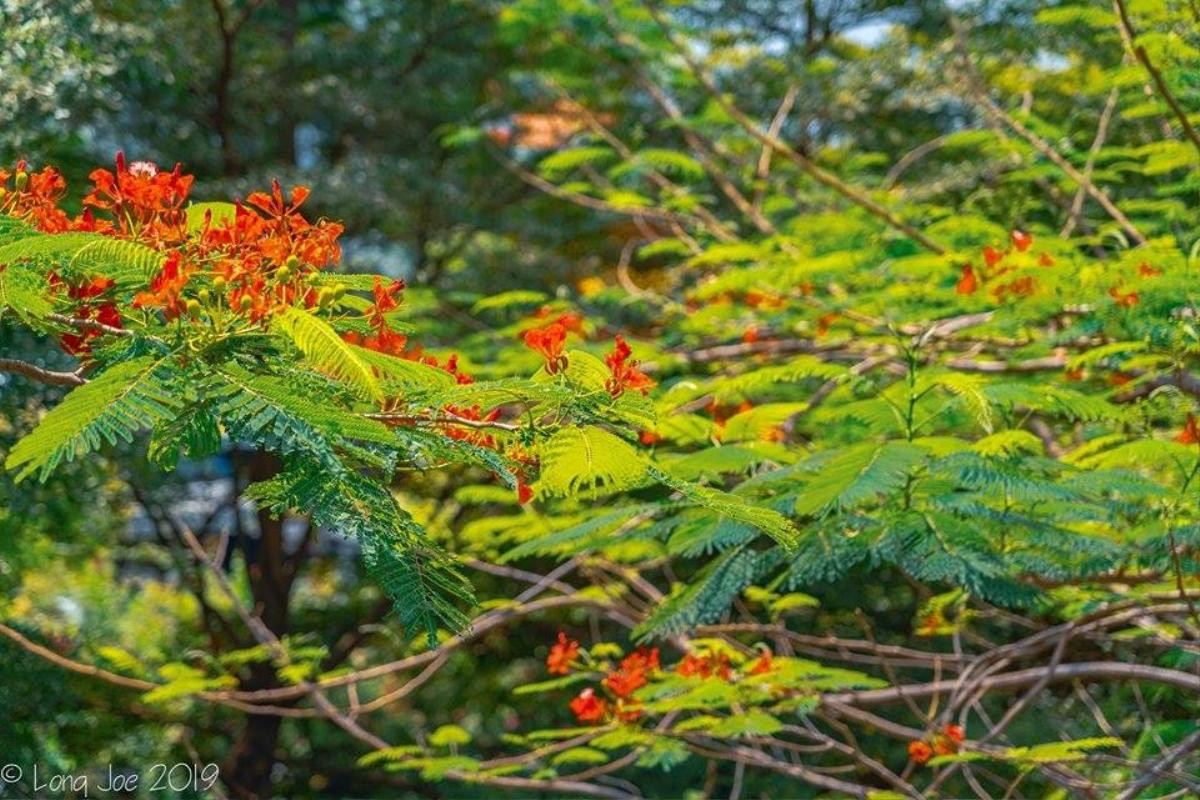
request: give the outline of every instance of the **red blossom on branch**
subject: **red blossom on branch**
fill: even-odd
[[[580,723],[593,723],[603,721],[608,713],[608,704],[606,700],[597,696],[594,689],[589,687],[582,690],[579,695],[570,702],[569,707]]]
[[[563,353],[567,331],[566,327],[558,321],[541,328],[535,328],[525,331],[522,338],[526,346],[538,353],[546,360],[546,371],[550,374],[555,374],[567,367],[567,360]]]
[[[654,381],[639,370],[637,361],[630,361],[631,349],[619,333],[615,338],[613,351],[605,357],[605,362],[611,370],[611,375],[606,384],[606,388],[613,397],[617,397],[627,390],[641,391],[644,395],[655,385]]]
[[[568,638],[564,632],[560,631],[557,637],[557,641],[551,648],[546,660],[547,671],[552,674],[565,675],[569,673],[571,663],[577,658],[580,647],[579,642]]]

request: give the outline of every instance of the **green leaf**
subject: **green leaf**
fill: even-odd
[[[63,460],[70,461],[96,449],[106,442],[131,441],[135,433],[171,418],[184,403],[163,373],[167,372],[166,359],[146,356],[121,363],[72,391],[40,421],[36,428],[14,446],[6,461],[6,469],[19,471],[15,479],[20,481],[37,471],[43,482]]]
[[[545,497],[577,495],[587,491],[595,492],[602,488],[608,491],[617,491],[632,488],[645,482],[647,471],[645,460],[633,446],[605,430],[594,426],[561,428],[540,449],[542,462],[540,476],[537,486],[538,494]]]
[[[307,311],[294,307],[290,307],[274,318],[273,326],[292,340],[310,363],[334,377],[358,388],[367,396],[379,402],[383,400],[384,394],[370,364],[325,321]]]

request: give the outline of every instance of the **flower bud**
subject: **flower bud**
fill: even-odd
[[[298,269],[300,265],[300,259],[294,254],[285,259],[284,268],[294,271]]]
[[[324,287],[318,293],[318,306],[321,308],[325,308],[332,304],[335,300],[335,291],[328,287]]]
[[[28,184],[29,174],[23,170],[16,171],[14,182],[15,188],[19,191],[24,191]]]
[[[277,270],[275,274],[277,278],[280,282],[286,283],[290,281],[292,277],[292,271],[286,264]]]
[[[253,304],[252,298],[248,295],[242,295],[239,299],[238,304],[240,311],[248,311]]]
[[[212,301],[212,296],[211,292],[207,289],[201,289],[198,293],[198,297],[199,301],[203,304],[208,304]]]
[[[191,316],[195,316],[200,312],[201,304],[195,299],[188,299],[185,304],[186,311]]]
[[[226,287],[227,283],[223,277],[218,276],[213,279],[213,288],[216,292],[220,293],[224,291]]]
[[[343,285],[339,285],[333,288],[333,295],[335,300],[339,300],[343,298],[347,292],[347,288]]]

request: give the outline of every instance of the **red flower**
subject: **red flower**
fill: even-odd
[[[60,291],[65,286],[69,298],[78,302],[71,315],[78,319],[93,321],[112,328],[122,328],[122,321],[117,306],[111,301],[96,301],[116,284],[112,279],[102,276],[96,276],[82,283],[70,285],[65,284],[55,272],[51,271],[47,276],[52,292]],[[92,340],[104,335],[104,331],[95,329],[83,329],[60,336],[60,344],[67,353],[74,355],[80,355],[90,352]]]
[[[748,674],[753,675],[761,675],[769,673],[773,667],[772,658],[772,654],[768,651],[764,651],[750,669]]]
[[[1138,272],[1141,277],[1155,277],[1163,275],[1162,270],[1152,267],[1146,262],[1141,262],[1138,268]]]
[[[611,376],[606,383],[606,388],[613,397],[618,397],[626,390],[635,390],[647,394],[650,388],[654,386],[654,381],[639,370],[637,361],[627,361],[632,352],[622,336],[616,335],[613,352],[608,355],[605,360],[611,371]]]
[[[608,711],[608,705],[605,700],[596,696],[594,689],[589,687],[581,691],[579,695],[570,702],[569,706],[579,722],[583,723],[603,721]]]
[[[293,214],[305,201],[310,194],[310,190],[304,186],[293,186],[290,204],[285,201],[280,184],[277,180],[272,180],[272,191],[270,195],[264,192],[253,192],[246,196],[246,202],[258,208],[269,216],[280,218]]]
[[[749,326],[744,332],[742,338],[742,342],[749,344],[756,343],[759,339],[759,332],[757,326]]]
[[[575,333],[582,336],[583,332],[582,325],[583,321],[582,317],[574,313],[564,313],[558,317],[557,322],[561,325],[568,331]]]
[[[168,256],[159,272],[152,280],[148,291],[138,293],[131,304],[135,307],[155,307],[162,308],[167,318],[172,319],[181,315],[185,308],[181,293],[190,278],[190,271],[182,266],[181,256],[178,251],[173,251]]]
[[[817,337],[824,337],[829,331],[833,322],[840,316],[837,312],[830,312],[822,315],[818,318],[815,332]]]
[[[1043,252],[1039,257],[1039,265],[1043,267],[1049,267],[1054,266],[1055,262],[1051,255]]]
[[[1109,294],[1114,300],[1119,307],[1130,308],[1138,304],[1139,300],[1138,292],[1134,291],[1126,293],[1121,292],[1118,285],[1115,285],[1109,289]]]
[[[527,484],[524,481],[518,480],[517,489],[519,503],[522,505],[526,504],[532,500],[534,494],[532,488]]]
[[[990,246],[985,246],[983,249],[983,255],[985,263],[988,267],[993,267],[1004,257],[1004,253],[997,250]]]
[[[1012,230],[1011,237],[1014,247],[1020,252],[1026,252],[1032,244],[1033,238],[1031,235],[1019,230]]]
[[[399,295],[405,288],[405,282],[401,280],[394,280],[385,286],[380,278],[376,275],[372,289],[374,302],[368,313],[370,325],[378,329],[387,325],[384,314],[395,309],[399,306]]]
[[[956,285],[956,293],[961,294],[972,294],[978,289],[978,281],[971,265],[963,265],[960,279]]]
[[[647,683],[646,673],[660,669],[658,648],[651,649],[639,648],[621,661],[620,667],[605,678],[604,683],[617,697],[622,698],[628,697],[634,691]]]
[[[646,430],[642,430],[639,435],[639,439],[640,443],[646,446],[651,446],[661,441],[663,438],[653,431]]]
[[[908,746],[908,752],[911,759],[918,764],[924,764],[932,757],[933,753],[932,748],[926,743],[922,741],[911,741]]]
[[[543,356],[546,361],[546,369],[549,374],[554,374],[567,366],[567,360],[563,353],[567,330],[565,326],[558,322],[554,322],[542,328],[535,328],[525,331],[523,335],[523,341],[528,347]]]
[[[961,726],[954,724],[948,724],[943,727],[943,732],[945,736],[956,743],[962,743],[965,737],[965,732]]]
[[[567,675],[570,670],[570,664],[577,658],[580,647],[578,642],[568,638],[564,632],[560,631],[557,637],[557,641],[551,648],[546,660],[547,670],[552,674]]]
[[[1194,415],[1189,413],[1186,420],[1185,425],[1181,432],[1175,439],[1176,442],[1184,445],[1193,444],[1200,444],[1200,428]]]

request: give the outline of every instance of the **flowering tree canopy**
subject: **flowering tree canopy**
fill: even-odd
[[[811,4],[800,21],[788,5],[516,0],[480,10],[508,71],[481,79],[472,113],[436,128],[437,156],[421,163],[449,187],[463,165],[508,180],[517,200],[456,187],[457,221],[434,236],[435,191],[408,206],[421,243],[411,262],[367,266],[382,216],[362,209],[409,182],[339,154],[390,114],[339,76],[334,99],[315,81],[297,95],[370,111],[339,128],[319,113],[285,143],[316,142],[310,174],[224,201],[259,173],[243,162],[228,69],[239,45],[274,63],[243,36],[260,5],[215,2],[223,53],[213,101],[219,182],[123,155],[72,187],[54,165],[15,162],[0,169],[0,416],[12,509],[33,543],[13,557],[0,546],[0,639],[19,657],[72,676],[83,705],[105,715],[130,707],[171,733],[162,749],[221,766],[213,781],[235,796],[677,797],[1181,797],[1200,792],[1197,655],[1200,560],[1200,347],[1195,290],[1198,167],[1195,10],[1160,4],[984,8],[919,4]],[[293,65],[335,30],[361,44],[383,12],[368,2],[344,31],[323,15],[270,18],[261,30],[284,38]],[[77,546],[80,525],[57,505],[78,486],[117,507],[104,545]],[[896,22],[873,43],[858,28],[879,13]],[[475,17],[419,27],[432,42]],[[492,200],[504,222],[479,223],[478,207]],[[55,547],[88,554],[87,567],[58,556]]]

